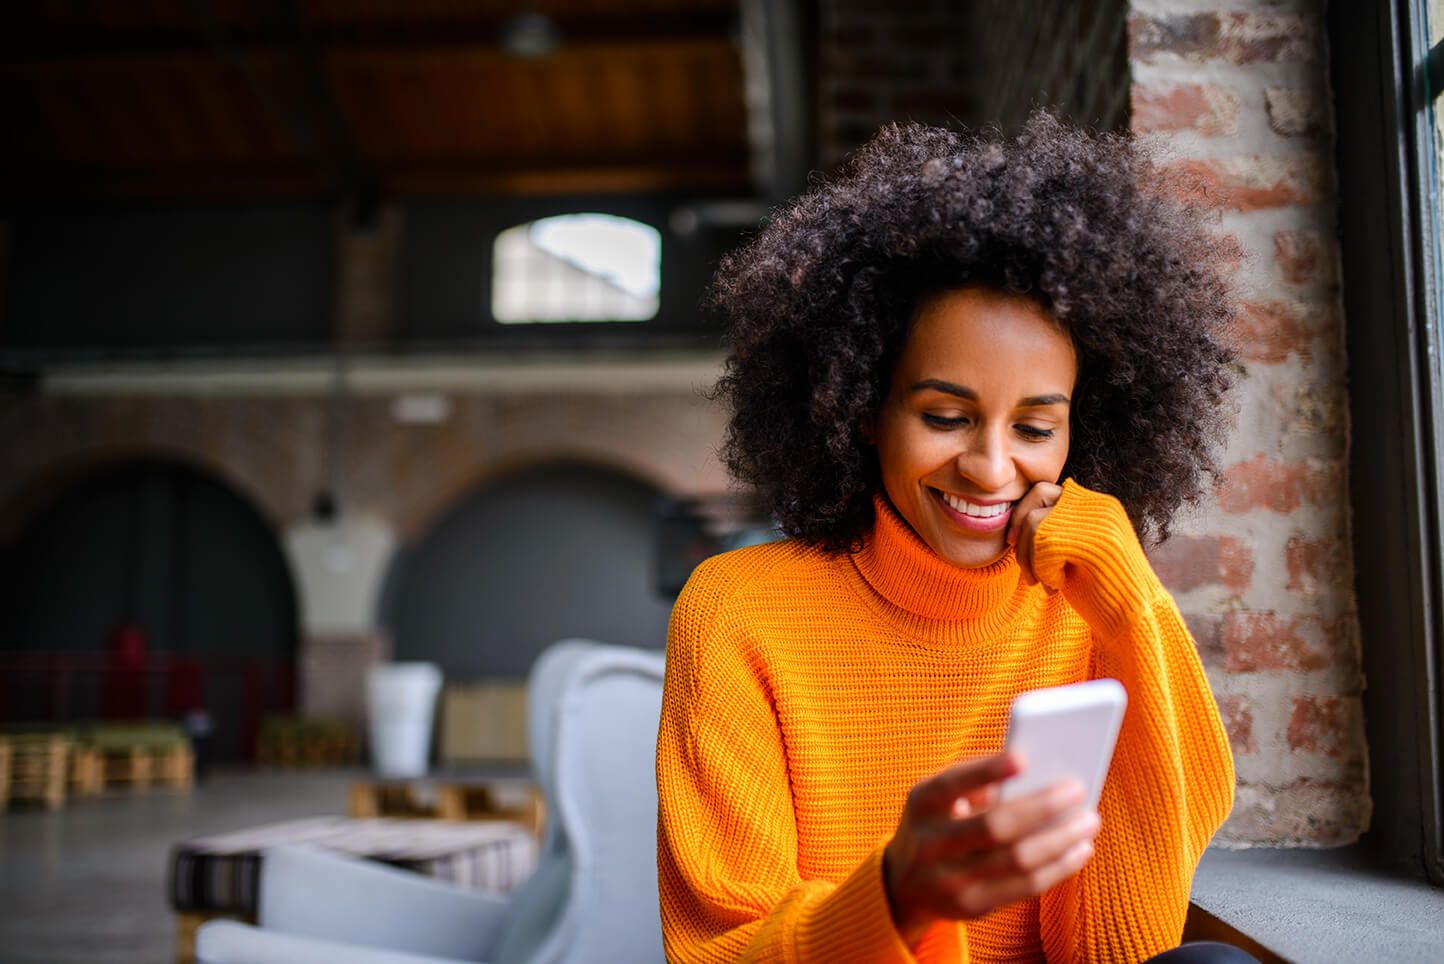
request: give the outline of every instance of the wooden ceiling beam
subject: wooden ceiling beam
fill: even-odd
[[[208,37],[201,28],[153,27],[140,31],[100,29],[73,32],[0,29],[0,70],[23,64],[121,59],[145,59],[197,54],[214,55]],[[737,26],[737,15],[727,9],[652,13],[561,14],[548,18],[555,28],[560,46],[550,57],[572,49],[650,47],[733,41]],[[457,20],[399,19],[337,24],[308,21],[305,26],[319,51],[376,53],[490,49],[500,56],[516,57],[505,50],[502,39],[510,18],[482,17]],[[290,43],[273,25],[225,25],[226,40],[240,52],[286,48]]]
[[[173,169],[123,169],[108,167],[60,167],[43,170],[0,168],[0,203],[20,204],[112,200],[225,200],[270,197],[300,197],[333,198],[341,196],[340,184],[304,165],[248,165],[244,167]]]
[[[708,53],[732,56],[735,50],[730,39],[710,38],[662,43],[616,42],[563,46],[541,59],[518,58],[493,45],[451,45],[428,47],[404,44],[368,47],[318,47],[317,52],[324,63],[400,66],[423,64],[515,64],[521,67],[540,67],[641,57],[676,56],[695,56]],[[133,70],[142,71],[161,65],[204,68],[219,64],[213,50],[198,48],[146,53],[78,54],[55,58],[22,58],[0,63],[0,78],[8,73],[37,75],[100,72],[113,75]],[[295,56],[293,48],[268,43],[264,45],[236,45],[236,56],[268,66]]]
[[[577,194],[661,191],[678,192],[728,192],[747,188],[746,169],[742,157],[716,155],[560,165],[555,163],[481,164],[443,163],[390,165],[376,172],[379,189],[386,197]],[[100,168],[0,169],[0,203],[109,200],[217,200],[268,197],[340,198],[344,184],[302,165],[161,170]]]
[[[380,178],[387,196],[401,197],[491,195],[553,195],[638,192],[728,192],[745,189],[748,185],[745,163],[712,157],[681,164],[675,162],[553,167],[535,166],[483,169],[447,169],[401,168]]]

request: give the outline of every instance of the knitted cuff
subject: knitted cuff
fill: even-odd
[[[1064,481],[1062,495],[1036,531],[1032,557],[1034,572],[1045,586],[1060,590],[1095,632],[1111,638],[1125,631],[1161,589],[1124,509],[1115,497],[1089,490],[1071,479]]]

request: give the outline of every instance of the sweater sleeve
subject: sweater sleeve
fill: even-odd
[[[847,878],[839,882],[801,879],[798,869],[797,839],[786,754],[765,668],[749,641],[745,620],[724,605],[732,587],[714,565],[704,563],[689,582],[675,606],[669,631],[666,676],[657,751],[659,892],[665,950],[671,962],[767,961],[772,962],[914,962],[892,923],[883,884],[882,855],[886,841],[880,841]],[[918,948],[918,959],[958,960],[957,927],[932,928]]]
[[[1208,842],[1232,808],[1234,769],[1228,742],[1193,642],[1173,601],[1154,573],[1118,500],[1068,481],[1059,500],[1036,533],[1033,565],[1041,583],[1062,591],[1066,600],[1088,623],[1093,637],[1091,676],[1118,678],[1126,688],[1129,701],[1114,757],[1099,803],[1101,826],[1093,859],[1074,877],[1043,895],[1040,910],[1042,937],[1049,961],[1136,961],[1180,943],[1195,868]]]

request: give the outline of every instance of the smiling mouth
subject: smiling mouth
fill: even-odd
[[[990,532],[1005,528],[1009,522],[1015,502],[1005,501],[990,503],[976,503],[937,489],[931,489],[932,493],[944,508],[949,518],[962,528],[972,531],[985,531]]]

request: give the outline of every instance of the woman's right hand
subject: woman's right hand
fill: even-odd
[[[936,919],[963,920],[979,917],[1000,907],[1038,895],[1076,873],[1090,859],[1100,820],[1095,812],[1082,808],[1083,787],[1075,781],[1062,781],[1029,796],[1006,802],[998,802],[1000,782],[1021,771],[1022,763],[1013,753],[1003,753],[959,763],[917,783],[911,790],[897,830],[884,853],[885,884],[894,921],[906,943],[913,945]]]

